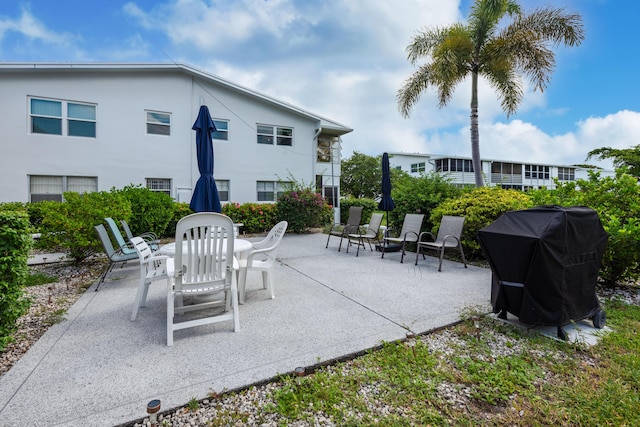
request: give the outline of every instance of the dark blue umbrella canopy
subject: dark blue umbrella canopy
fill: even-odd
[[[211,117],[207,106],[201,105],[198,116],[192,128],[196,133],[196,141],[197,159],[200,176],[196,183],[190,204],[190,208],[196,212],[221,212],[221,205],[214,177],[214,155],[212,139],[211,135],[216,129]]]
[[[387,212],[387,221],[388,219],[388,211],[395,209],[395,204],[391,196],[391,184],[390,173],[389,158],[388,153],[384,152],[382,159],[382,191],[381,200],[378,206],[379,209]]]

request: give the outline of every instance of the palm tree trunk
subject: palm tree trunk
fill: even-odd
[[[478,117],[478,72],[474,69],[472,72],[472,89],[471,112],[470,118],[471,126],[470,125],[471,140],[472,162],[474,170],[474,175],[476,187],[482,187],[484,184],[482,173],[482,166],[480,156],[479,140]]]

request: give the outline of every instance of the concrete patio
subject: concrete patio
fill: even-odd
[[[354,247],[347,253],[337,251],[339,239],[333,238],[325,250],[326,234],[285,235],[274,277],[276,297],[272,301],[261,287],[259,273],[251,272],[248,277],[246,303],[240,307],[240,332],[233,333],[231,322],[177,331],[173,347],[166,347],[166,298],[164,281],[151,285],[147,306],[141,309],[135,322],[129,320],[139,277],[138,262],[129,262],[123,269],[115,269],[97,293],[94,284],[69,311],[66,321],[52,327],[0,381],[0,424],[6,426],[115,426],[146,416],[146,405],[150,400],[161,399],[163,410],[184,405],[192,398],[203,399],[208,393],[240,388],[290,372],[299,366],[306,367],[363,351],[389,341],[404,339],[408,330],[418,334],[459,321],[461,311],[472,306],[490,307],[490,273],[487,269],[445,261],[441,272],[437,272],[438,260],[430,256],[415,266],[413,253],[401,265],[399,252],[386,254],[382,260],[379,252],[362,251],[357,258]]]

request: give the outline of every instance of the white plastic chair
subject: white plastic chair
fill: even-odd
[[[217,213],[203,212],[186,216],[179,221],[176,227],[175,281],[168,291],[167,304],[167,346],[173,345],[173,331],[208,324],[233,320],[234,333],[239,331],[238,295],[235,271],[238,266],[233,254],[234,244],[234,228],[232,220],[228,217]],[[204,310],[221,305],[226,306],[223,312],[209,310],[199,317],[179,322],[175,322],[175,315],[196,310]],[[215,297],[221,293],[225,296],[223,300]],[[185,297],[191,297],[188,305]]]
[[[270,230],[266,238],[259,242],[253,243],[253,250],[249,253],[247,257],[239,260],[240,267],[239,290],[239,300],[242,305],[245,301],[245,295],[247,271],[249,269],[262,272],[263,288],[268,290],[272,299],[275,298],[274,287],[271,272],[275,263],[280,243],[286,231],[288,225],[288,221],[281,221]]]
[[[174,276],[174,260],[169,256],[153,253],[145,240],[141,237],[134,237],[130,240],[139,256],[140,264],[140,280],[131,317],[131,321],[135,321],[137,316],[138,309],[145,305],[149,287],[152,282],[159,280],[166,280],[169,287]]]

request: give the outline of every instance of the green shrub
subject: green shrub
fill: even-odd
[[[277,222],[277,208],[276,204],[270,203],[248,203],[240,204],[233,202],[225,204],[222,208],[222,213],[230,217],[234,223],[242,223],[241,231],[244,233],[254,234],[255,233],[263,233],[270,230]]]
[[[476,236],[478,230],[490,224],[507,211],[525,209],[532,206],[531,199],[526,194],[513,190],[507,190],[496,187],[483,187],[471,189],[458,198],[446,200],[432,211],[430,219],[435,226],[432,231],[437,233],[437,226],[444,215],[465,216],[465,223],[462,238],[462,242],[466,255],[473,259],[481,258],[482,254]]]
[[[601,178],[598,172],[591,172],[588,179],[579,179],[570,183],[557,182],[557,190],[535,190],[530,192],[530,196],[536,205],[551,204],[563,206],[586,206],[595,210],[598,214],[605,230],[609,233],[609,237],[600,272],[600,279],[605,285],[612,286],[629,281],[635,282],[640,276],[640,186],[636,178],[628,174],[623,170],[619,170],[615,177],[609,177]]]
[[[2,351],[11,340],[11,334],[16,328],[15,321],[26,312],[30,304],[30,300],[24,297],[23,290],[26,284],[28,273],[27,261],[32,240],[30,235],[32,230],[26,212],[4,210],[0,210],[0,351]]]
[[[172,206],[172,214],[171,218],[166,227],[164,232],[159,236],[166,237],[175,237],[176,226],[180,219],[195,212],[191,210],[189,203],[183,202],[174,202]]]
[[[110,190],[115,193],[121,194],[130,202],[131,212],[129,219],[113,217],[117,222],[122,219],[125,219],[131,229],[133,235],[138,235],[148,232],[152,232],[159,236],[163,235],[174,214],[173,206],[174,202],[171,196],[163,192],[155,192],[145,187],[130,185],[118,190],[114,189]]]
[[[0,203],[0,211],[19,211],[26,212],[27,208],[26,204],[21,202],[2,202],[4,203]]]
[[[422,231],[430,231],[433,227],[430,217],[431,211],[444,201],[457,196],[461,194],[462,190],[454,186],[448,178],[435,173],[430,173],[417,178],[407,174],[401,175],[393,182],[392,195],[395,205],[395,209],[389,212],[389,217],[390,227],[394,229],[400,230],[406,214],[425,214],[425,219],[422,226]]]
[[[60,203],[55,202],[42,205],[42,216],[40,246],[52,250],[62,251],[66,253],[78,263],[95,253],[103,251],[100,241],[94,229],[95,225],[104,223],[104,218],[109,217],[128,220],[131,213],[130,203],[122,194],[107,192],[95,192],[82,194],[67,192],[64,196],[65,201]]]
[[[278,199],[277,206],[277,215],[278,221],[284,220],[288,221],[288,230],[297,233],[302,233],[307,232],[312,228],[322,227],[329,224],[333,221],[333,209],[324,199],[321,194],[314,192],[310,187],[300,188],[284,192]]]
[[[341,222],[345,223],[349,215],[349,210],[351,206],[363,207],[361,224],[367,224],[370,219],[372,214],[376,211],[377,207],[377,203],[373,199],[363,198],[345,198],[340,201],[340,214]]]

